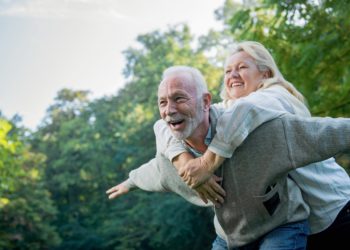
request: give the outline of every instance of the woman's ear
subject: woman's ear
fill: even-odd
[[[272,76],[272,72],[269,68],[267,71],[264,71],[263,76],[264,79],[271,78]]]

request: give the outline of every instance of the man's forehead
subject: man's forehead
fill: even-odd
[[[159,86],[158,90],[158,94],[169,94],[173,92],[191,92],[195,91],[195,84],[194,84],[190,81],[186,75],[175,75],[177,76],[172,76],[168,77],[162,81],[162,82]]]

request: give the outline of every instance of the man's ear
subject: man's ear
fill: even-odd
[[[206,93],[204,94],[203,95],[203,103],[204,109],[205,111],[209,111],[211,103],[211,95],[210,93]]]

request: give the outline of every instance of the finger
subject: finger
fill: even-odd
[[[183,177],[182,175],[182,179],[185,183],[186,182],[190,181],[190,177],[184,175]]]
[[[208,203],[208,201],[205,197],[201,192],[197,192],[202,201],[206,204]]]
[[[108,194],[116,190],[117,187],[115,186],[106,191],[106,194]]]
[[[190,185],[191,188],[196,188],[200,186],[202,184],[195,179],[193,177]]]
[[[192,189],[196,189],[197,187],[201,186],[201,183],[197,183],[199,182],[195,179],[197,178],[190,178],[188,184]]]
[[[209,195],[207,191],[204,187],[200,187],[197,192],[200,194],[200,197],[203,197],[202,200],[205,199],[206,201],[210,200],[213,204],[213,205],[217,207],[220,206],[220,205],[217,200]]]
[[[111,196],[110,194],[108,198],[111,199],[117,198],[119,195],[119,193],[118,192],[114,192],[116,193],[112,193]]]
[[[206,190],[209,196],[218,203],[221,203],[221,205],[224,201],[223,197],[218,193],[215,190],[211,185],[210,183],[205,183],[203,186]],[[214,182],[214,184],[218,184],[216,183]]]
[[[221,195],[217,193],[210,187],[206,188],[208,189],[207,192],[209,197],[217,203],[223,204],[224,200],[224,199]]]
[[[184,176],[186,172],[185,172],[183,168],[180,168],[178,172],[178,173],[182,178]]]
[[[217,182],[213,181],[209,181],[208,185],[209,183],[211,187],[216,193],[217,193],[224,197],[226,196],[226,192],[225,191]]]
[[[188,174],[189,173],[185,171],[183,175],[183,178],[187,180],[191,178],[192,177]]]
[[[186,181],[185,179],[186,184],[191,187],[192,183],[192,179],[190,176]]]
[[[187,180],[188,178],[188,176],[186,172],[184,171],[180,171],[179,173],[180,177],[184,180]]]
[[[213,175],[214,180],[217,182],[219,182],[223,180],[223,178],[216,175]]]
[[[221,204],[218,202],[219,201],[211,197],[209,200],[214,204],[214,206],[218,208],[221,207]]]
[[[191,184],[189,180],[184,182],[187,184],[191,189]]]

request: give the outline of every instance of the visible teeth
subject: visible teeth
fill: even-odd
[[[244,84],[242,83],[235,83],[231,84],[231,87],[242,86]]]
[[[179,120],[177,121],[168,121],[168,123],[172,124],[170,125],[175,125],[179,124],[183,122],[183,120]]]

